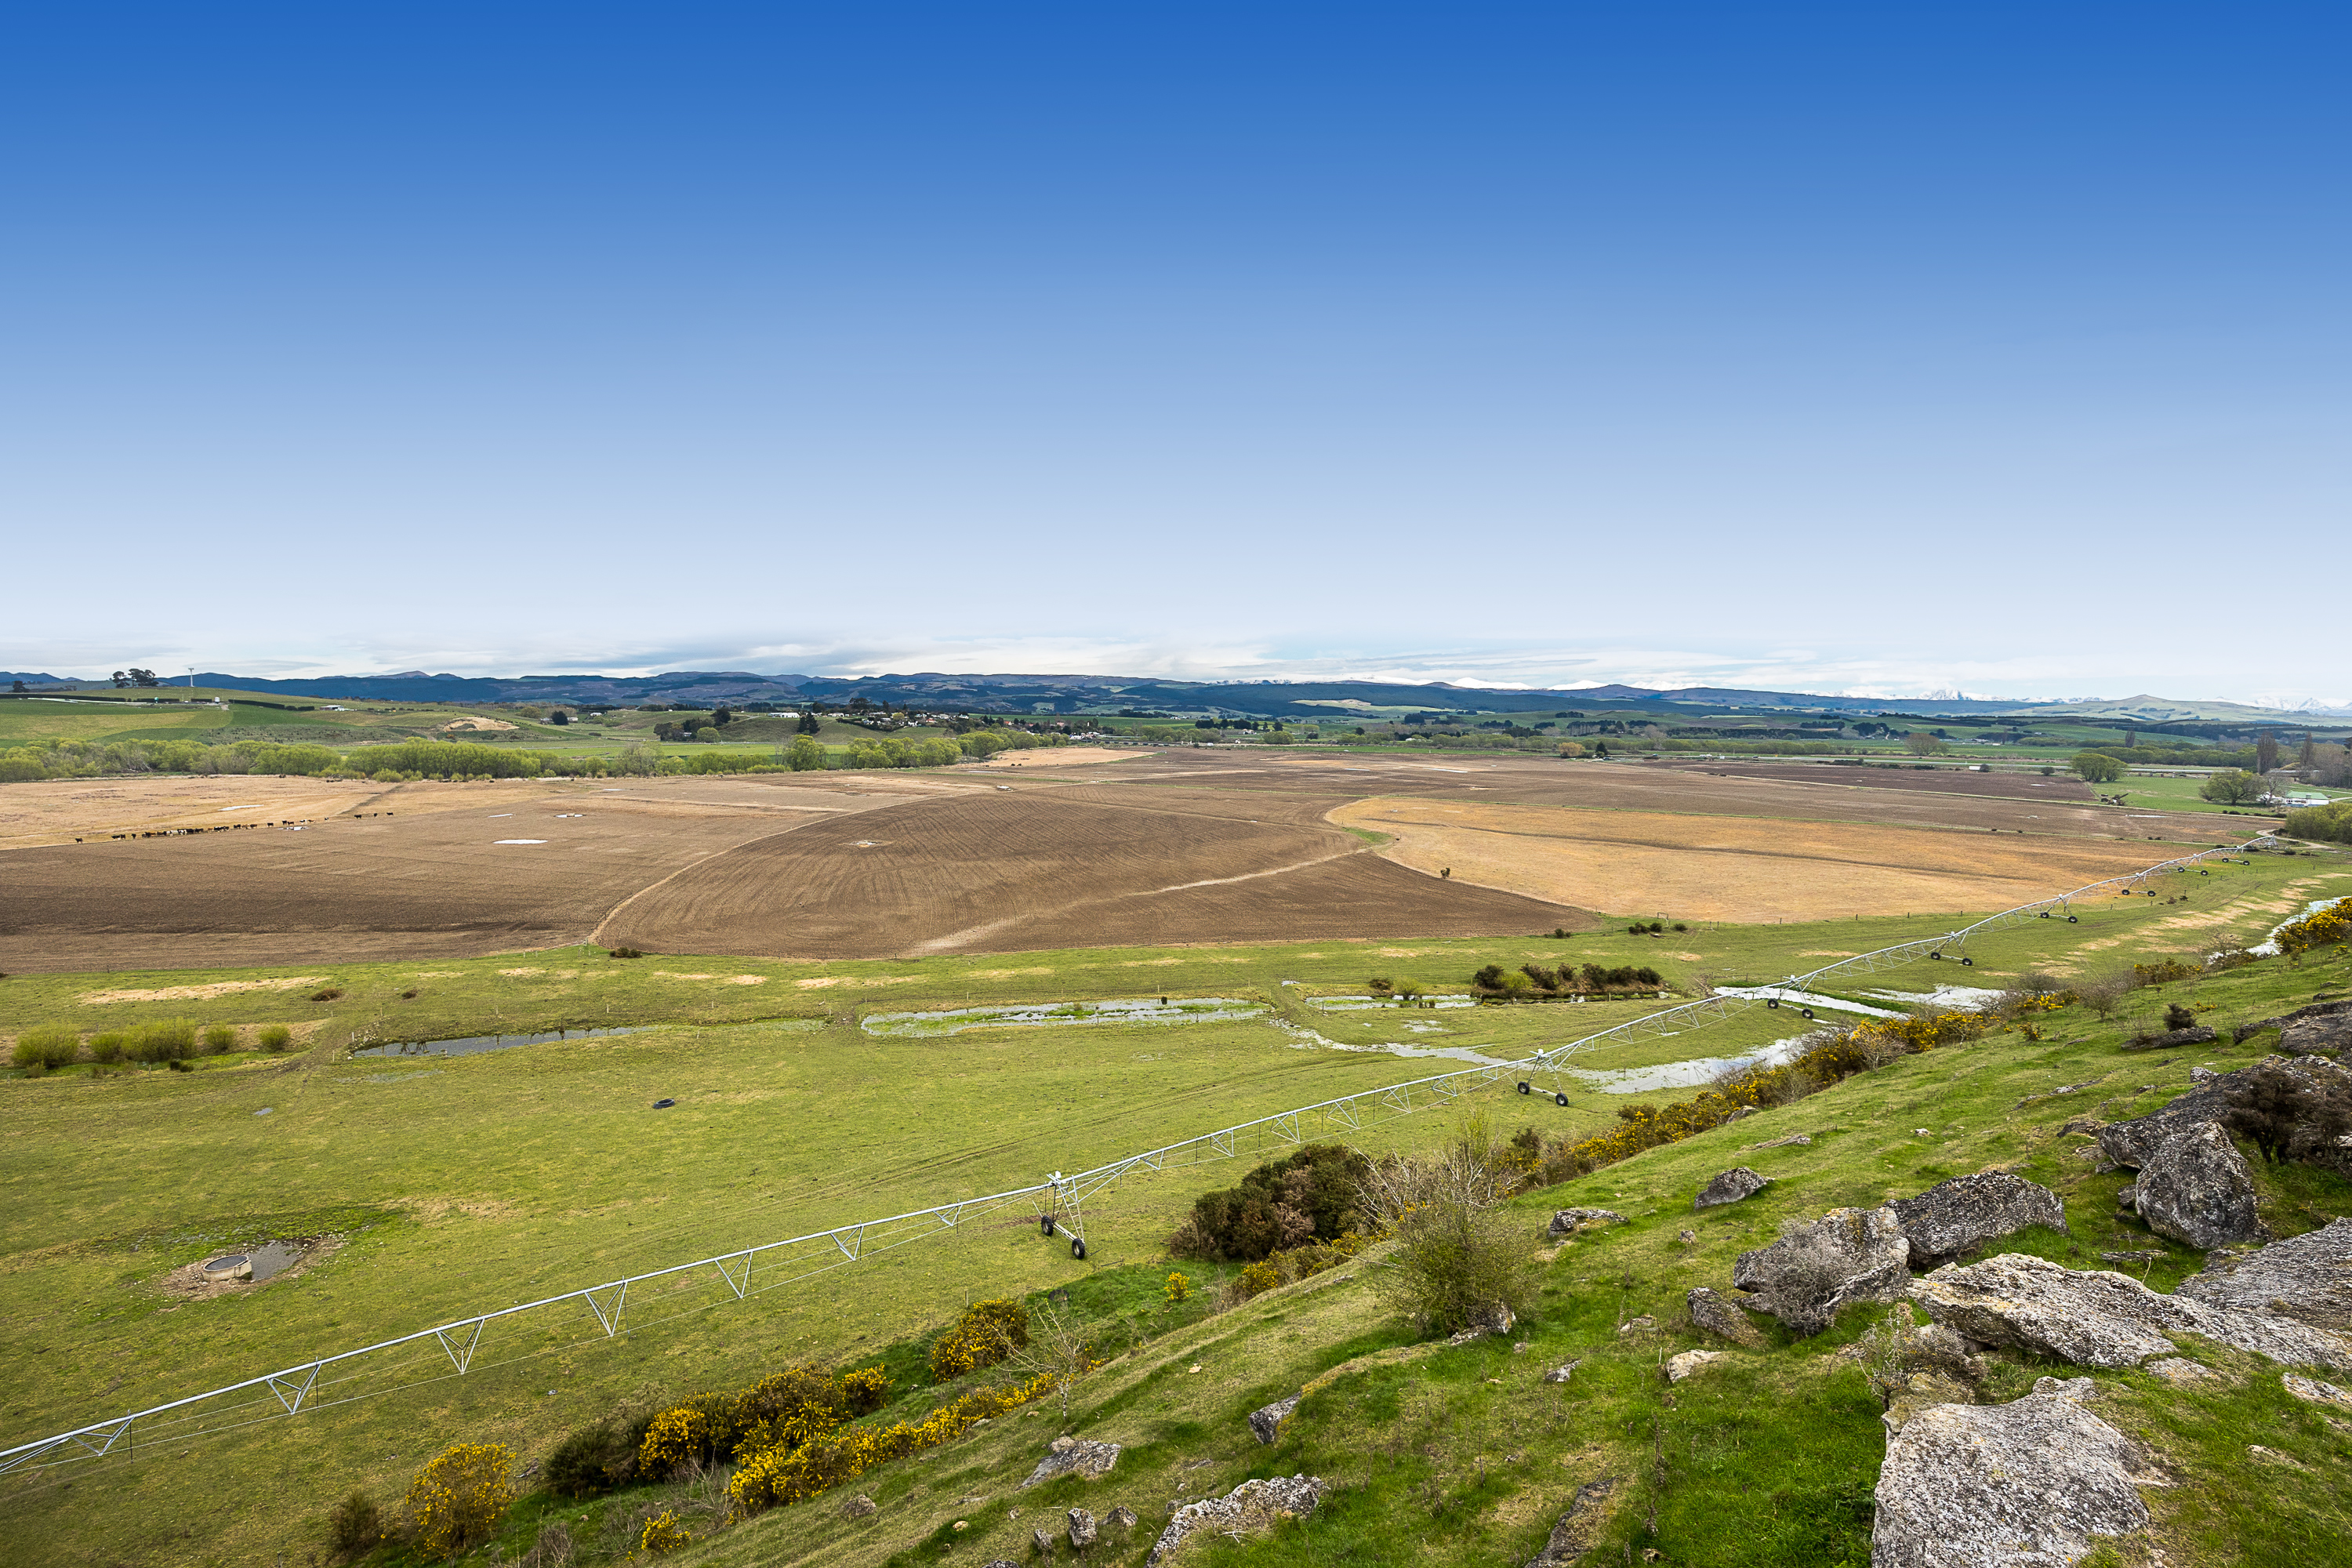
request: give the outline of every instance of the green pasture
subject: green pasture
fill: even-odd
[[[168,1016],[238,1025],[303,1023],[302,1055],[199,1058],[195,1072],[79,1068],[0,1082],[12,1136],[0,1148],[0,1309],[8,1322],[4,1432],[13,1441],[452,1319],[669,1262],[1013,1187],[1293,1107],[1472,1064],[1408,1052],[1461,1048],[1507,1060],[1655,1008],[1629,1001],[1328,1014],[1305,998],[1361,992],[1372,973],[1452,990],[1485,963],[1650,963],[1680,986],[1757,980],[1948,924],[1926,919],[1550,938],[1101,950],[831,963],[659,956],[624,962],[586,947],[434,963],[9,977],[0,983],[0,1029],[58,1022],[89,1031]],[[1160,1243],[1197,1194],[1238,1173],[1228,1163],[1135,1180],[1088,1206],[1083,1265],[1018,1212],[737,1304],[711,1273],[634,1294],[625,1334],[606,1340],[585,1313],[492,1334],[469,1376],[425,1382],[439,1351],[333,1389],[337,1400],[301,1418],[156,1451],[121,1467],[122,1508],[63,1508],[52,1482],[24,1481],[0,1498],[41,1560],[110,1562],[173,1540],[187,1561],[239,1561],[315,1535],[314,1520],[256,1510],[264,1494],[325,1502],[356,1480],[388,1492],[446,1441],[493,1436],[537,1455],[563,1429],[627,1396],[743,1382],[786,1359],[841,1360],[918,1333],[968,1300],[1159,1267]],[[2257,937],[2279,918],[2250,908],[2230,925],[2179,931],[2180,905],[2139,897],[2086,909],[2080,925],[2030,921],[1977,942],[1972,969],[1921,962],[1854,984],[1921,992],[1940,980],[1994,985],[2028,966],[2101,973],[2148,955]],[[980,1030],[940,1039],[879,1039],[854,1026],[865,1012],[1150,995],[1241,995],[1271,1005],[1267,1018],[1242,1023]],[[236,1244],[288,1233],[344,1238],[303,1272],[245,1296],[182,1302],[158,1284],[172,1269]],[[2294,901],[2352,885],[2342,860],[2267,855],[2183,882],[2196,909],[2255,899]],[[1580,1058],[1599,1069],[1736,1054],[1802,1026],[1760,1007],[1688,1037],[1639,1037]],[[353,1058],[353,1042],[623,1025],[646,1032],[438,1060]],[[1598,1127],[1621,1101],[1563,1077],[1569,1107],[1496,1090],[1497,1113],[1562,1132]],[[99,994],[299,978],[299,987],[110,1002]],[[1423,1143],[1447,1130],[1430,1115],[1355,1134],[1374,1148]]]
[[[900,1381],[885,1419],[916,1417],[943,1397],[920,1373],[922,1343],[966,1298],[1060,1287],[1115,1358],[1079,1384],[1067,1429],[1124,1445],[1109,1478],[1019,1486],[1063,1422],[1051,1403],[857,1480],[879,1512],[850,1521],[827,1499],[716,1531],[710,1485],[650,1487],[585,1503],[527,1494],[481,1564],[520,1557],[545,1524],[563,1524],[583,1565],[627,1558],[645,1518],[668,1508],[704,1537],[673,1560],[695,1568],[809,1563],[903,1565],[1029,1559],[1028,1531],[1124,1503],[1142,1519],[1133,1535],[1106,1532],[1100,1560],[1139,1564],[1173,1500],[1222,1494],[1249,1476],[1318,1474],[1335,1489],[1325,1507],[1256,1541],[1198,1542],[1185,1559],[1202,1563],[1487,1564],[1532,1557],[1579,1484],[1615,1479],[1593,1555],[1721,1566],[1862,1564],[1869,1561],[1870,1495],[1885,1440],[1877,1404],[1844,1351],[1884,1309],[1856,1308],[1822,1337],[1801,1342],[1762,1321],[1769,1342],[1670,1389],[1657,1373],[1664,1357],[1704,1344],[1682,1311],[1691,1286],[1726,1288],[1737,1253],[1771,1241],[1781,1221],[1910,1194],[1948,1176],[2000,1165],[2053,1187],[2066,1202],[2070,1228],[2018,1235],[2000,1247],[2095,1268],[2102,1250],[2155,1252],[2134,1274],[2168,1289],[2203,1261],[2117,1210],[2125,1172],[2100,1173],[2065,1121],[2143,1115],[2188,1087],[2192,1067],[2227,1070],[2259,1059],[2272,1037],[2148,1057],[2117,1047],[2175,1002],[2223,1027],[2346,989],[2352,967],[2341,951],[2137,993],[2107,1021],[2074,1007],[2042,1016],[2041,1041],[2007,1032],[1935,1051],[1515,1203],[1540,1277],[1535,1306],[1511,1335],[1344,1373],[1302,1405],[1270,1448],[1254,1440],[1243,1416],[1328,1369],[1414,1342],[1375,1296],[1379,1254],[1220,1314],[1161,1307],[1147,1228],[1237,1167],[1209,1167],[1089,1231],[1122,1238],[1078,1266],[1024,1224],[845,1269],[824,1292],[650,1321],[617,1340],[525,1346],[461,1382],[453,1379],[82,1471],[73,1491],[37,1477],[5,1495],[18,1547],[38,1561],[241,1563],[323,1554],[325,1508],[355,1482],[392,1503],[422,1460],[452,1439],[510,1442],[527,1462],[617,1400],[734,1385],[802,1356],[889,1366]],[[406,1266],[406,1288],[432,1291],[431,1258],[587,1251],[616,1211],[650,1228],[684,1205],[760,1213],[757,1182],[703,1152],[719,1112],[682,1095],[699,1125],[633,1138],[572,1135],[572,1176],[530,1176],[536,1123],[603,1089],[674,1089],[688,1060],[727,1061],[785,1089],[742,1027],[698,1034],[696,1050],[658,1035],[551,1073],[510,1052],[461,1096],[448,1078],[378,1088],[411,1096],[378,1117],[411,1131],[396,1153],[377,1135],[299,1154],[242,1145],[254,1184],[289,1195],[285,1163],[333,1161],[352,1186],[346,1248],[304,1276],[246,1298],[136,1317],[139,1270],[196,1253],[202,1217],[109,1230],[83,1247],[91,1275],[19,1323],[54,1376],[82,1293],[117,1304],[109,1353],[164,1341],[184,1375],[351,1321],[394,1292],[366,1279]],[[2273,1365],[2207,1346],[2191,1352],[2222,1376],[2189,1392],[2139,1372],[2095,1373],[2097,1413],[2152,1447],[2173,1484],[2146,1493],[2179,1561],[2209,1565],[2352,1563],[2352,1441],[2281,1389]],[[474,1156],[499,1182],[532,1181],[541,1213],[467,1218],[356,1191],[370,1172],[460,1126],[488,1128],[508,1129]],[[2283,1237],[2352,1211],[2352,1184],[2305,1168],[2257,1166],[2264,1218]],[[2005,1401],[2073,1368],[2011,1352],[1996,1355],[1979,1398]],[[1550,1209],[1608,1206],[1633,1222],[1538,1252]],[[1747,1204],[1694,1214],[1695,1191],[1735,1163],[1774,1181]],[[1206,1026],[1166,1032],[1208,1059],[1245,1060],[1248,1045]],[[456,1195],[474,1192],[459,1154],[424,1155]],[[1483,1102],[1501,1131],[1534,1119],[1534,1109],[1507,1097]],[[846,1045],[831,1030],[788,1037],[804,1052]],[[609,1141],[639,1152],[634,1173],[597,1149]],[[792,1136],[824,1140],[813,1117],[783,1117]],[[1424,1143],[1454,1126],[1442,1112],[1413,1131]],[[887,1121],[886,1096],[867,1094],[853,1109]],[[1075,1068],[1051,1082],[1079,1097],[1088,1082]],[[1543,1384],[1541,1372],[1572,1361],[1569,1383]],[[1754,1148],[1792,1131],[1811,1145]],[[80,1506],[102,1484],[113,1508]]]
[[[1131,1535],[1106,1531],[1097,1557],[1139,1564],[1173,1501],[1222,1494],[1248,1478],[1317,1474],[1334,1489],[1323,1508],[1256,1540],[1196,1543],[1184,1560],[1203,1564],[1492,1564],[1533,1557],[1578,1485],[1609,1477],[1618,1483],[1587,1559],[1800,1568],[1869,1563],[1872,1490],[1885,1441],[1878,1404],[1847,1351],[1886,1308],[1853,1308],[1828,1334],[1800,1341],[1763,1320],[1769,1342],[1669,1389],[1658,1363],[1678,1351],[1716,1345],[1691,1329],[1682,1301],[1693,1285],[1727,1290],[1734,1258],[1773,1238],[1781,1221],[1914,1194],[1945,1178],[1998,1165],[2053,1187],[2068,1207],[2067,1231],[2027,1231],[1998,1247],[2094,1268],[2105,1250],[2156,1253],[2132,1273],[2168,1289],[2203,1263],[2117,1209],[2125,1172],[2099,1173],[2089,1138],[2057,1131],[2071,1118],[2144,1115],[2187,1088],[2192,1066],[2228,1070],[2258,1060],[2273,1037],[2155,1058],[2121,1053],[2120,1040],[2179,1001],[2225,1026],[2345,989],[2352,968],[2342,955],[2271,962],[2138,995],[2104,1024],[2078,1007],[2046,1016],[2039,1043],[2010,1032],[1928,1054],[1516,1203],[1540,1271],[1538,1303],[1510,1335],[1344,1374],[1305,1402],[1270,1448],[1249,1434],[1245,1414],[1337,1366],[1412,1341],[1373,1294],[1379,1255],[1166,1332],[1117,1358],[1082,1384],[1068,1429],[1124,1447],[1110,1477],[1020,1487],[1061,1423],[1052,1408],[986,1427],[953,1447],[874,1471],[854,1484],[880,1506],[871,1520],[847,1520],[825,1500],[716,1531],[690,1488],[651,1488],[567,1510],[542,1496],[525,1500],[500,1548],[510,1558],[559,1519],[590,1562],[616,1561],[642,1518],[667,1507],[707,1533],[675,1560],[699,1568],[815,1563],[879,1566],[1028,1559],[1032,1528],[1057,1534],[1066,1509],[1131,1507],[1142,1521]],[[2340,1426],[2284,1394],[2271,1363],[2206,1345],[2191,1352],[2221,1375],[2189,1392],[2143,1372],[2094,1373],[2095,1412],[2149,1447],[2172,1484],[2145,1492],[2177,1561],[2209,1566],[2352,1563],[2352,1442]],[[2352,1211],[2352,1184],[2321,1172],[2256,1164],[2265,1221],[2285,1237]],[[1990,1404],[2024,1395],[2039,1375],[2085,1375],[2085,1370],[2010,1352],[1994,1356],[1978,1398]],[[1774,1181],[1747,1204],[1694,1214],[1690,1199],[1713,1174],[1740,1163]],[[1537,1253],[1549,1210],[1605,1205],[1633,1222]],[[1097,1314],[1109,1342],[1143,1312]],[[1566,1384],[1542,1384],[1543,1371],[1574,1362]],[[1811,1146],[1753,1147],[1796,1131]],[[898,1407],[919,1413],[931,1401],[918,1388]]]

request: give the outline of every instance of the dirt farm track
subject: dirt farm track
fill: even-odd
[[[564,781],[340,787],[305,779],[78,781],[0,786],[0,971],[162,968],[456,956],[595,941],[662,952],[822,958],[1339,937],[1471,936],[1592,927],[1597,911],[1747,920],[1993,908],[2233,837],[2256,823],[2101,807],[2073,782],[1818,768],[1330,756],[1191,750],[1111,760],[1078,751],[1022,769],[688,777],[613,784]],[[257,823],[238,831],[108,837],[226,820]]]

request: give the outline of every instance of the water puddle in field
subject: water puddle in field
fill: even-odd
[[[861,1029],[877,1037],[936,1037],[981,1027],[1041,1027],[1246,1021],[1267,1014],[1267,1005],[1241,999],[1198,996],[1194,998],[1144,998],[1081,1003],[980,1006],[943,1011],[877,1014],[861,1019]]]
[[[355,1049],[350,1053],[352,1058],[381,1058],[465,1056],[562,1040],[609,1037],[645,1032],[641,1027],[610,1027],[509,1035],[490,1035],[421,1042],[393,1042]]]
[[[1393,1001],[1370,997],[1332,997],[1307,999],[1307,1005],[1318,1010],[1333,1012],[1441,1010],[1469,1008],[1475,1005],[1475,999],[1467,996],[1444,995],[1423,998],[1415,1006],[1401,1007]]]
[[[1272,1021],[1276,1028],[1290,1038],[1296,1050],[1326,1049],[1354,1054],[1385,1054],[1405,1058],[1445,1058],[1483,1066],[1506,1066],[1512,1058],[1487,1056],[1469,1047],[1427,1047],[1397,1042],[1370,1042],[1349,1043],[1333,1040],[1313,1030],[1277,1017]]]
[[[1864,994],[1876,999],[1921,1006],[1933,1006],[1965,1011],[1979,1011],[2004,994],[2000,989],[1952,984],[1936,986],[1931,992],[1918,993],[1892,990],[1871,991]]]
[[[2340,895],[2309,902],[2301,912],[2273,928],[2263,942],[2246,950],[2254,955],[2266,957],[2278,955],[2280,952],[2277,941],[2278,933],[2287,926],[2345,900]]]
[[[1739,1055],[1692,1059],[1623,1069],[1560,1069],[1588,1087],[1608,1094],[1636,1094],[1704,1087],[1726,1073],[1759,1066],[1770,1067],[1785,1065],[1796,1058],[1802,1037],[1791,1037]]]
[[[1882,1018],[1899,1018],[1907,1015],[1839,997],[1777,986],[1717,986],[1715,993],[1720,995],[1753,999],[1778,1000],[1787,1006],[1832,1009]],[[1871,993],[1884,999],[1887,993]]]

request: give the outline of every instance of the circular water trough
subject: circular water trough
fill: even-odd
[[[249,1279],[253,1273],[253,1260],[248,1255],[232,1254],[207,1260],[201,1266],[204,1279],[208,1282],[216,1282]]]

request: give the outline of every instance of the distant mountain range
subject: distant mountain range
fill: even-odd
[[[1221,717],[1336,719],[1347,713],[1521,713],[1654,711],[1668,716],[1696,711],[1763,715],[2017,716],[2034,719],[2082,718],[2152,724],[2310,724],[2315,719],[2352,718],[2352,710],[2277,710],[2228,702],[2175,700],[2143,695],[2113,700],[2039,702],[1954,698],[1889,699],[1706,687],[1656,689],[1621,685],[1525,690],[1365,681],[1186,681],[1075,674],[916,674],[848,678],[726,671],[677,671],[647,676],[576,674],[484,678],[412,671],[279,680],[205,671],[193,678],[199,687],[334,700],[416,702],[720,703],[869,700],[919,708],[1047,713],[1139,713],[1185,719]],[[0,672],[0,680],[52,689],[69,684],[49,674]]]

